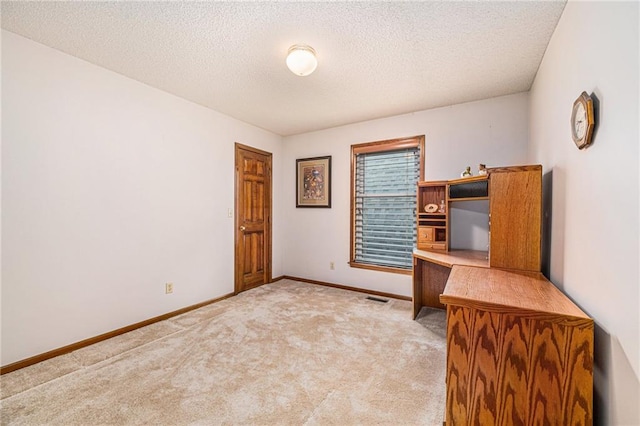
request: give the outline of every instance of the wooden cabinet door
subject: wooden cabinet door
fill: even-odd
[[[236,144],[236,206],[235,289],[236,294],[271,281],[271,154],[262,151]]]
[[[489,180],[490,206],[490,250],[489,257],[490,267],[534,271],[540,271],[541,265],[541,233],[542,185],[541,166],[506,167],[504,170],[492,169]]]

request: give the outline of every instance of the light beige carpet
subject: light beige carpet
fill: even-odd
[[[305,425],[346,424],[442,425],[445,396],[445,319],[443,311],[422,309],[420,321],[411,321],[411,302],[390,299],[386,304],[368,300],[365,294],[292,281],[282,280],[173,318],[0,377],[3,398],[0,404],[2,424],[53,425],[142,424],[167,425],[198,424]]]

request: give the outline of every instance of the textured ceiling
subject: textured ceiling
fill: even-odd
[[[134,2],[2,2],[2,28],[21,35],[142,82],[281,135],[291,135],[356,122],[529,90],[549,40],[565,5],[565,0],[548,2],[530,1],[488,2]],[[319,61],[318,69],[308,77],[297,77],[286,68],[285,56],[289,46],[298,43],[310,44],[316,51]]]

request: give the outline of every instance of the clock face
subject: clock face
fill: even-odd
[[[574,113],[573,127],[574,137],[577,139],[583,139],[586,133],[587,127],[587,117],[586,110],[583,103],[577,103]]]
[[[594,125],[593,102],[590,96],[584,91],[573,104],[571,119],[571,135],[576,145],[580,150],[591,144]]]

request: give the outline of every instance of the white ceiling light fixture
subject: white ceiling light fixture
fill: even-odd
[[[289,48],[286,60],[287,67],[295,74],[299,76],[309,76],[316,68],[318,63],[317,62],[316,53],[314,49],[308,45],[296,44]]]

